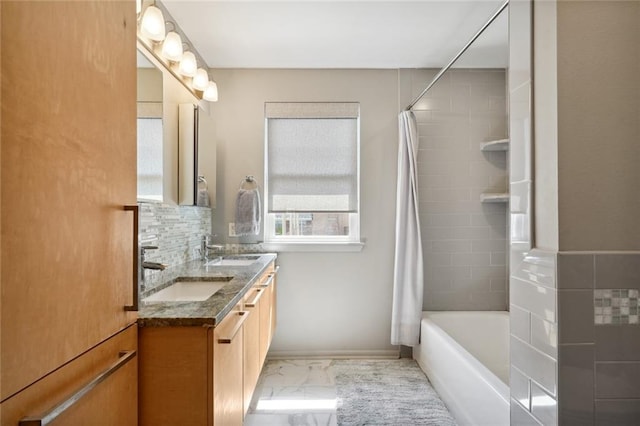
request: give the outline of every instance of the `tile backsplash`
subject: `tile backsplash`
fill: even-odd
[[[146,254],[146,260],[164,264],[169,267],[178,265],[198,258],[200,254],[197,250],[200,246],[202,236],[211,232],[212,210],[207,208],[188,206],[181,206],[158,203],[140,203],[139,241],[143,245],[150,245],[157,246],[158,250],[149,250]],[[160,278],[162,271],[145,270],[145,283],[151,287]]]
[[[200,258],[200,248],[202,236],[211,233],[212,209],[190,206],[181,206],[158,203],[140,203],[139,238],[141,245],[148,245],[157,246],[158,250],[148,250],[145,255],[146,260],[164,264],[169,269],[178,265]],[[152,270],[145,270],[141,291],[147,291],[165,282],[167,274],[162,271]],[[265,251],[261,244],[223,244],[223,252],[229,254],[256,253]],[[215,236],[213,242],[217,242]]]

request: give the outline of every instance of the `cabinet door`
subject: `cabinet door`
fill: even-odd
[[[261,301],[260,312],[261,319],[260,322],[260,358],[261,366],[264,364],[272,339],[275,326],[275,271],[271,270],[268,274],[268,278],[265,280],[263,289],[265,293]]]
[[[270,322],[270,318],[272,291],[271,281],[269,280],[264,283],[270,285],[264,286],[263,289],[264,294],[260,302],[260,343],[259,347],[260,355],[260,366],[262,367],[265,361],[270,342],[270,331],[271,327]]]
[[[214,330],[213,355],[213,409],[214,417],[213,422],[215,426],[241,426],[243,422],[244,407],[243,400],[243,322],[249,318],[246,311],[232,311]]]
[[[270,312],[270,322],[269,345],[270,345],[275,333],[277,322],[277,282],[279,266],[274,268],[273,272],[273,280],[271,285]]]
[[[248,312],[248,317],[244,324],[244,337],[243,341],[244,345],[243,351],[244,355],[244,396],[244,415],[248,410],[259,377],[262,364],[260,345],[261,340],[260,337],[261,328],[260,324],[261,318],[260,312],[263,307],[264,289],[255,286],[247,295],[245,299],[244,309]]]
[[[2,403],[1,425],[17,425],[19,421],[27,417],[39,416],[64,401],[93,380],[107,372],[112,372],[54,420],[51,425],[79,426],[83,425],[102,426],[137,426],[137,327],[133,325],[126,329]],[[120,356],[121,351],[128,352],[127,356]]]
[[[133,222],[132,214],[123,210],[123,205],[136,203],[136,25],[135,2],[16,1],[2,2],[1,29],[2,54],[1,175],[1,265],[1,402],[133,322],[136,318],[122,309],[131,303],[133,256],[132,250]]]
[[[197,327],[142,327],[139,331],[139,349],[140,357],[139,378],[140,400],[139,409],[141,426],[204,425],[211,425],[212,411],[209,396],[213,374],[211,365],[213,361],[212,346],[213,332],[211,328]]]

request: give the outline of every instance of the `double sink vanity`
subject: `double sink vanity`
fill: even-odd
[[[166,283],[142,293],[139,314],[139,424],[144,425],[196,424],[201,425],[241,425],[248,408],[274,332],[276,316],[276,254],[246,254],[220,257],[208,262],[190,261],[172,271],[167,270]]]

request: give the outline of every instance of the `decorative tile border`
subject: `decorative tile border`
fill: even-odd
[[[611,289],[603,290],[599,289],[594,291],[594,317],[596,325],[616,325],[631,324],[640,325],[639,317],[640,311],[639,303],[640,293],[639,289]]]

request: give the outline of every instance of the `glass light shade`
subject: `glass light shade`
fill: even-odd
[[[206,70],[202,68],[198,68],[192,82],[193,88],[200,91],[203,91],[207,89],[209,83],[209,79]]]
[[[162,41],[165,37],[165,27],[164,18],[161,10],[154,6],[148,6],[143,14],[140,29],[142,35],[154,41]]]
[[[218,92],[217,85],[215,82],[211,81],[208,85],[204,91],[203,96],[205,100],[213,102],[217,102],[218,100]]]
[[[177,62],[181,61],[183,54],[182,40],[179,34],[173,31],[172,31],[167,34],[162,46],[162,56],[167,59],[171,61]]]
[[[180,62],[179,71],[182,75],[190,77],[194,77],[196,73],[197,67],[197,62],[195,56],[192,52],[186,51],[188,52],[184,52],[182,59]]]

